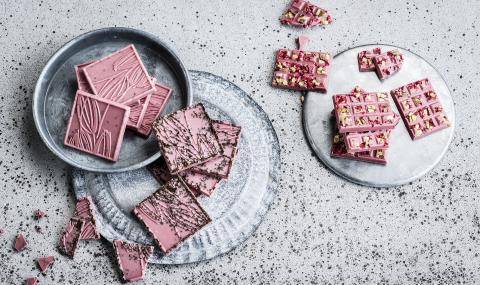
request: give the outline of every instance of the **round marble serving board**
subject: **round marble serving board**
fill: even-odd
[[[329,76],[328,92],[324,94],[313,92],[307,93],[303,107],[303,124],[306,136],[315,153],[324,164],[337,174],[352,182],[368,186],[381,187],[388,187],[401,185],[415,180],[426,174],[430,170],[440,161],[446,152],[453,137],[455,125],[455,117],[454,104],[449,88],[439,72],[430,64],[415,53],[399,47],[381,44],[360,46],[341,52],[334,57]],[[426,77],[429,79],[438,95],[441,103],[451,124],[449,128],[437,132],[415,141],[411,139],[402,120],[398,124],[391,134],[390,145],[387,155],[387,165],[378,165],[370,163],[330,157],[334,126],[334,120],[331,120],[331,112],[333,108],[332,95],[349,92],[357,85],[368,91],[374,92],[381,91],[388,92],[393,89]],[[384,51],[395,49],[401,50],[405,57],[404,65],[398,73],[383,81],[379,80],[375,72],[359,72],[357,58],[358,52],[375,48],[379,47]],[[392,107],[395,112],[399,113],[392,99],[390,98]]]
[[[257,227],[266,213],[274,197],[279,177],[280,159],[279,143],[273,126],[262,108],[236,85],[220,77],[205,72],[191,71],[194,101],[203,103],[212,119],[227,120],[242,127],[238,154],[228,181],[222,181],[211,197],[200,196],[199,201],[213,221],[189,239],[167,256],[162,255],[157,246],[149,262],[164,264],[180,264],[207,260],[231,250],[249,237]],[[153,244],[153,240],[145,229],[131,213],[132,208],[161,186],[144,167],[137,170],[127,172],[107,174],[94,173],[76,169],[72,173],[73,187],[77,198],[90,195],[95,205],[98,225],[103,237],[110,241],[120,239],[147,244]]]
[[[50,150],[58,157],[74,167],[97,172],[119,172],[141,168],[160,157],[156,141],[152,136],[146,139],[139,136],[127,129],[125,133],[120,152],[119,159],[115,162],[111,162],[102,158],[65,146],[63,142],[77,87],[77,81],[74,66],[89,61],[102,58],[130,44],[134,44],[150,76],[154,77],[158,82],[170,87],[173,91],[162,113],[165,114],[188,106],[192,103],[190,81],[188,73],[183,64],[172,49],[155,36],[146,32],[130,28],[110,27],[92,31],[77,37],[69,42],[54,54],[45,66],[37,82],[33,98],[33,115],[37,129],[42,139]]]

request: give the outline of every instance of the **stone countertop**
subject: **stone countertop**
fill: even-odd
[[[327,27],[304,30],[281,26],[278,19],[289,1],[111,1],[34,1],[0,2],[0,154],[0,227],[6,230],[0,238],[0,284],[23,284],[23,279],[38,272],[34,260],[41,255],[53,254],[57,259],[52,269],[44,276],[40,276],[41,284],[116,284],[120,281],[110,243],[105,241],[84,243],[73,261],[57,253],[56,244],[66,222],[73,210],[74,200],[68,180],[69,168],[50,153],[37,135],[31,113],[31,98],[36,80],[48,58],[67,41],[90,30],[110,26],[125,26],[145,30],[162,38],[174,48],[189,69],[205,70],[229,79],[249,93],[263,108],[270,117],[279,137],[282,153],[282,176],[278,195],[264,221],[253,236],[232,252],[210,261],[180,266],[149,266],[144,284],[176,284],[191,283],[208,284],[397,283],[480,283],[480,217],[479,116],[480,19],[480,1],[460,1],[314,1],[334,14],[335,23]],[[421,179],[405,186],[386,189],[374,189],[349,183],[325,168],[313,154],[304,137],[301,122],[301,105],[299,93],[270,88],[270,83],[275,50],[282,47],[295,48],[295,38],[303,33],[311,37],[310,49],[336,53],[357,45],[381,42],[409,48],[434,65],[446,79],[452,91],[457,111],[456,135],[446,156],[436,168]],[[25,232],[30,247],[22,253],[13,253],[12,244],[17,232]],[[35,222],[32,216],[36,208],[48,212],[48,218]],[[38,224],[45,234],[36,233],[33,227]]]

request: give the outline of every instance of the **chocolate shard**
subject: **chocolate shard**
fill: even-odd
[[[155,241],[164,253],[168,253],[175,248],[186,239],[198,231],[212,220],[210,218],[197,201],[194,195],[190,192],[188,188],[180,179],[175,177],[170,180],[163,186],[147,198],[134,208],[133,212],[141,222],[145,225],[147,229],[152,235]]]
[[[74,66],[77,78],[78,90],[86,91],[85,92],[93,94],[93,92],[85,76],[84,72],[84,68],[89,65],[95,62],[96,61],[90,61]]]
[[[37,259],[37,263],[39,267],[41,272],[44,273],[45,273],[50,266],[54,263],[55,259],[53,256],[48,256],[44,257],[41,257]]]
[[[96,227],[96,222],[93,211],[93,203],[90,196],[79,198],[76,204],[76,208],[73,217],[81,220],[85,223],[84,224],[82,231],[80,235],[80,240],[99,239],[100,237],[99,233]]]
[[[25,284],[28,285],[37,285],[38,283],[38,278],[36,277],[31,277],[29,279],[28,277],[25,281]]]
[[[114,240],[113,243],[115,250],[119,267],[122,272],[122,276],[124,281],[128,282],[132,282],[136,281],[143,280],[145,271],[148,263],[148,260],[152,253],[155,247],[136,243],[129,243],[125,241],[119,240]]]
[[[376,70],[374,62],[375,55],[376,56],[381,54],[381,49],[379,48],[375,48],[372,50],[364,50],[358,53],[358,59],[359,71],[361,72],[374,71]]]
[[[161,113],[164,109],[168,101],[173,90],[166,86],[156,83],[155,86],[156,90],[150,95],[150,99],[146,107],[145,113],[136,131],[142,136],[147,137],[150,135],[154,121],[159,117]]]
[[[27,242],[24,237],[22,233],[21,233],[17,235],[14,245],[14,249],[18,252],[23,251],[27,246]]]
[[[71,218],[68,224],[66,229],[61,237],[59,244],[59,250],[64,254],[72,258],[73,258],[74,254],[84,226],[84,221],[76,218]]]

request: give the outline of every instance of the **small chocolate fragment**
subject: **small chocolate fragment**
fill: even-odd
[[[34,216],[36,220],[39,220],[47,216],[48,215],[44,212],[38,209],[38,210],[35,211]]]
[[[80,236],[80,240],[84,240],[93,239],[95,240],[100,238],[99,232],[96,227],[96,221],[93,212],[93,203],[90,196],[79,198],[76,204],[76,209],[72,218],[76,218],[82,220],[84,224],[81,235]]]
[[[46,257],[40,257],[37,261],[39,267],[41,272],[44,273],[45,273],[50,266],[54,263],[55,259],[53,256],[48,256]]]
[[[77,218],[71,218],[68,224],[66,229],[61,238],[59,244],[59,250],[64,254],[72,258],[73,258],[78,242],[84,226],[84,221]]]
[[[150,135],[154,121],[157,119],[165,107],[169,99],[172,92],[172,89],[163,85],[157,83],[155,84],[156,90],[150,95],[150,99],[146,107],[145,113],[136,131],[143,136],[147,137]]]
[[[24,237],[22,233],[19,233],[15,241],[14,248],[17,252],[19,252],[25,249],[27,245],[27,242]]]
[[[38,278],[36,277],[31,277],[27,279],[26,278],[25,283],[27,285],[37,285],[38,283]]]
[[[114,240],[113,243],[115,250],[119,267],[122,272],[122,276],[124,281],[129,282],[143,280],[145,271],[148,263],[148,260],[152,253],[155,247],[136,243],[128,243],[124,241],[118,240]]]

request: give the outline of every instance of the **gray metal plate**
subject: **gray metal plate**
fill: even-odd
[[[172,95],[163,113],[168,113],[191,104],[191,88],[188,73],[180,60],[171,49],[155,36],[145,32],[128,28],[105,28],[84,34],[72,40],[55,53],[45,66],[38,80],[33,98],[33,113],[37,129],[41,137],[50,150],[61,159],[75,167],[96,172],[118,172],[136,169],[146,165],[160,156],[155,140],[151,135],[147,140],[138,136],[128,130],[125,135],[118,161],[114,163],[65,146],[63,142],[77,86],[74,65],[100,58],[131,43],[135,45],[150,75],[156,78],[158,82],[165,84],[173,89]]]
[[[167,264],[180,264],[200,261],[209,259],[231,250],[249,237],[260,223],[274,197],[279,177],[280,159],[280,149],[275,131],[264,111],[240,88],[220,77],[205,72],[191,71],[191,75],[195,101],[203,103],[212,119],[228,120],[243,127],[237,155],[229,180],[222,182],[211,197],[200,197],[199,201],[212,219],[212,222],[186,241],[182,245],[167,256],[163,256],[157,248],[149,262]],[[131,213],[134,206],[158,189],[159,185],[145,168],[132,171],[112,174],[98,174],[74,169],[72,175],[74,190],[78,198],[90,194],[97,209],[96,216],[102,236],[109,240],[120,239],[149,244],[153,244],[151,237]]]
[[[329,77],[329,89],[327,94],[309,92],[305,99],[303,109],[303,124],[307,138],[316,154],[323,163],[337,174],[353,182],[367,186],[386,187],[401,185],[415,180],[424,175],[438,163],[446,152],[454,134],[455,122],[454,104],[448,86],[438,71],[421,57],[405,49],[387,45],[367,45],[353,48],[335,55]],[[333,109],[332,95],[342,93],[349,93],[357,84],[368,91],[389,91],[413,81],[428,77],[439,96],[440,100],[451,123],[451,127],[413,142],[401,120],[392,133],[387,158],[389,164],[385,166],[362,162],[331,158],[330,154],[333,132],[333,122],[330,117]],[[357,54],[360,50],[372,49],[379,46],[385,51],[398,48],[405,56],[405,62],[399,73],[383,81],[379,80],[374,72],[358,72]],[[393,109],[398,112],[392,99]]]

